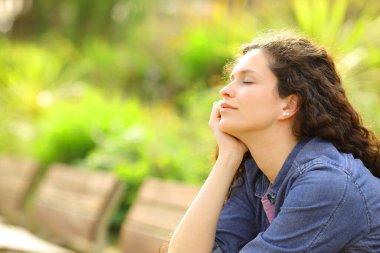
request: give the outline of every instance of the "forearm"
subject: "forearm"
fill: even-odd
[[[189,252],[206,253],[210,253],[214,244],[215,234],[219,216],[222,209],[225,198],[237,168],[238,168],[240,161],[231,155],[227,156],[219,157],[207,179],[197,196],[189,208],[184,217],[176,229],[169,244],[169,253],[184,253]]]

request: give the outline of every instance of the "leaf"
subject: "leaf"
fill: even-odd
[[[338,0],[340,1],[335,0],[331,8],[331,12],[330,21],[326,31],[327,37],[327,41],[329,44],[333,44],[337,34],[339,34],[344,23],[344,21],[346,14],[348,4],[348,0]]]
[[[327,0],[321,0],[317,1],[313,1],[311,2],[312,10],[311,20],[312,26],[312,35],[319,38],[324,41],[324,39],[326,35],[325,30],[327,26],[328,16],[328,4]]]
[[[297,21],[300,27],[306,32],[310,34],[312,34],[312,26],[311,9],[309,3],[309,1],[301,0],[293,0],[292,2],[293,8],[296,18]]]

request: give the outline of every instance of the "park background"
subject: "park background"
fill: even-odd
[[[116,234],[138,188],[145,177],[150,176],[200,185],[209,173],[212,163],[215,143],[208,127],[208,118],[213,101],[219,98],[218,89],[227,82],[223,70],[225,64],[233,60],[242,44],[264,32],[275,30],[291,30],[302,33],[324,46],[334,55],[348,96],[363,118],[364,124],[380,134],[380,1],[374,0],[264,0],[229,1],[225,0],[69,0],[60,1],[42,0],[0,0],[0,152],[36,159],[45,168],[56,161],[94,169],[111,171],[128,184],[124,199],[112,222],[111,233]]]

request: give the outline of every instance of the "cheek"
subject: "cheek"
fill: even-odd
[[[241,111],[244,117],[244,121],[249,124],[253,123],[256,124],[260,122],[272,121],[276,119],[279,113],[281,113],[282,100],[274,94],[268,91],[264,92],[258,92],[249,96],[241,96],[241,102],[243,105],[244,111]]]
[[[240,101],[242,108],[246,111],[261,109],[265,110],[265,108],[267,108],[273,105],[274,103],[274,99],[273,95],[266,91],[257,90],[256,92],[246,93],[241,95],[240,97]]]

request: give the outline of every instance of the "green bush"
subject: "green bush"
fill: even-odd
[[[39,117],[37,124],[37,134],[32,148],[35,155],[43,164],[49,164],[53,162],[58,162],[73,163],[82,159],[93,149],[115,128],[127,127],[132,124],[140,121],[140,114],[138,102],[132,101],[123,102],[120,98],[114,97],[110,94],[107,98],[100,93],[88,88],[84,85],[78,85],[70,87],[66,87],[56,91],[53,95],[53,104],[45,110],[43,114]]]
[[[0,134],[2,141],[0,144],[0,149],[6,152],[22,153],[27,152],[27,148],[28,144],[34,135],[34,120],[39,117],[42,109],[40,102],[38,98],[42,91],[50,89],[58,83],[60,83],[61,73],[63,66],[63,61],[60,56],[32,43],[15,43],[5,40],[1,40],[0,43],[2,50],[0,50],[0,97],[1,101]]]

